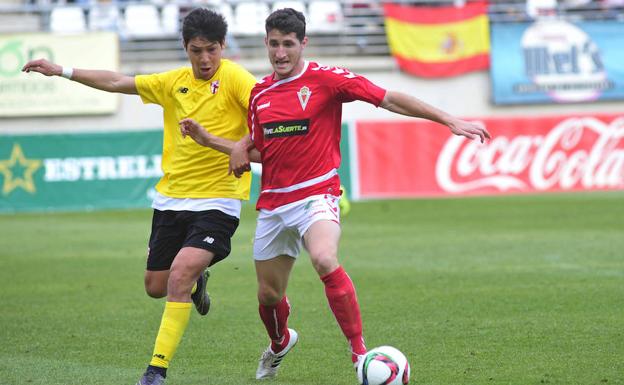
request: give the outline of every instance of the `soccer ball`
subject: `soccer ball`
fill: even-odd
[[[409,383],[410,371],[410,367],[406,357],[402,352],[395,348],[390,346],[381,346],[368,351],[358,363],[357,370],[358,381],[362,385],[406,385]]]

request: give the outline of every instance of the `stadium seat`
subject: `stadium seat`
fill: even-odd
[[[50,14],[50,31],[54,32],[69,33],[77,33],[86,31],[86,18],[83,10],[81,7],[69,6],[64,6],[62,7],[57,7],[53,8]]]
[[[325,32],[327,33],[338,32],[342,29],[344,18],[340,2],[336,1],[329,1],[317,0],[309,2],[308,18],[308,22],[307,24],[309,32]]]
[[[203,7],[207,7],[206,8],[218,10],[221,5],[223,4],[227,4],[229,2],[226,0],[202,0],[201,2]],[[182,1],[178,1],[179,4],[186,4]]]
[[[242,2],[237,4],[234,14],[235,24],[235,33],[248,35],[263,34],[264,32],[264,24],[266,19],[270,13],[268,5],[266,3],[254,2]]]
[[[162,25],[163,33],[170,35],[175,35],[177,36],[180,30],[180,14],[179,5],[170,3],[163,6],[162,11]]]
[[[121,22],[120,12],[116,5],[111,2],[106,3],[97,3],[91,6],[88,16],[88,21],[89,29],[97,31],[100,30],[115,31],[119,30]]]
[[[225,2],[223,2],[217,6],[216,11],[218,11],[225,19],[228,25],[228,28],[229,32],[235,32],[236,27],[235,24],[235,20],[233,11],[231,5]]]
[[[124,25],[125,33],[128,38],[135,38],[152,37],[162,35],[163,31],[158,10],[155,5],[149,4],[129,4],[126,8],[125,12]]]
[[[277,1],[275,2],[274,2],[272,7],[272,11],[277,11],[275,10],[286,8],[290,8],[294,9],[303,13],[307,20],[307,13],[305,5],[302,1]]]

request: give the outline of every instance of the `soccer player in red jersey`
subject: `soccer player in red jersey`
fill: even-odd
[[[452,133],[483,141],[491,136],[482,125],[458,119],[406,94],[386,90],[347,70],[304,60],[302,53],[308,40],[305,34],[305,18],[300,12],[287,8],[273,12],[266,20],[266,46],[274,72],[260,81],[251,92],[248,115],[250,135],[235,143],[216,137],[191,120],[183,120],[180,124],[182,135],[189,135],[199,143],[230,154],[230,168],[237,177],[250,170],[249,161],[261,162],[263,167],[260,195],[257,204],[259,213],[254,244],[254,256],[258,282],[259,313],[272,342],[260,359],[256,379],[274,377],[284,357],[298,341],[298,334],[287,326],[290,308],[286,293],[290,273],[302,246],[308,251],[313,265],[324,285],[330,308],[350,345],[353,364],[366,352],[360,310],[353,283],[338,261],[338,246],[341,233],[338,202],[340,194],[340,183],[337,171],[341,158],[339,146],[342,108],[342,103],[361,100],[400,114],[432,120],[448,127]]]

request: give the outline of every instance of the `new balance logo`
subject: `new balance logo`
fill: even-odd
[[[207,236],[207,237],[203,239],[203,241],[208,243],[211,244],[214,242],[214,238],[213,238],[209,236]]]
[[[263,104],[259,105],[258,105],[256,110],[259,110],[270,107],[270,101]]]
[[[163,360],[165,359],[165,355],[161,354],[155,354],[152,356]]]

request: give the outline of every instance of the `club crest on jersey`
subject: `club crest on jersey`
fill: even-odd
[[[303,86],[297,93],[300,104],[302,108],[302,110],[305,110],[308,102],[311,96],[312,91],[306,86]]]
[[[219,88],[219,80],[218,80],[211,82],[211,92],[212,94],[216,94]]]

